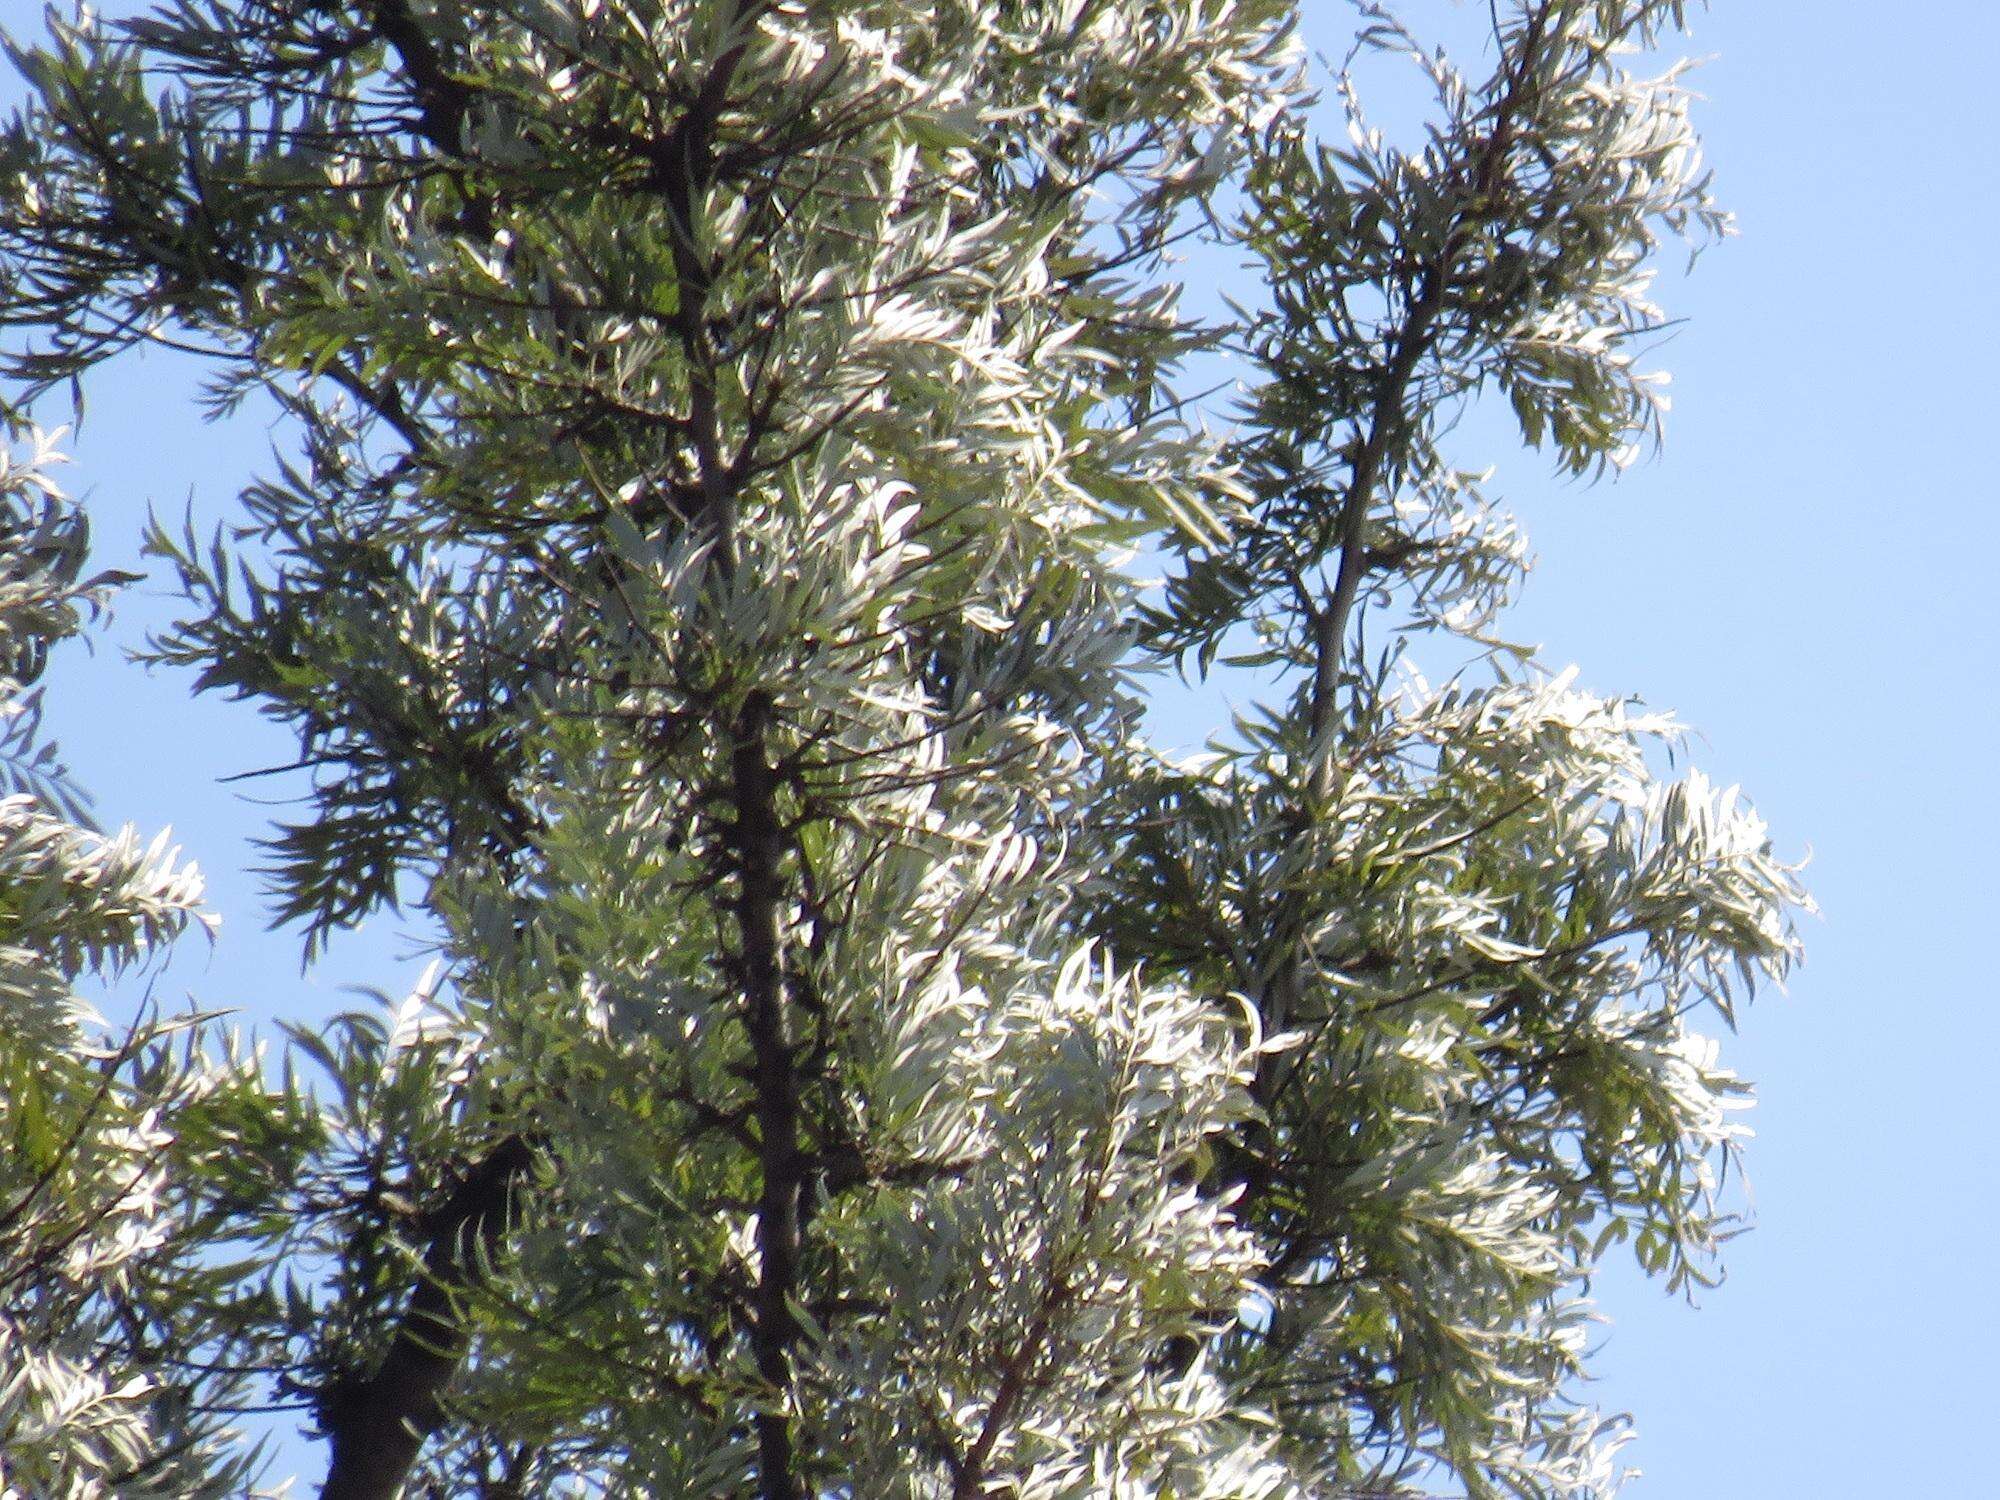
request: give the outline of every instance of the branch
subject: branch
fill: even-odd
[[[1418,290],[1380,380],[1367,431],[1351,461],[1350,477],[1339,520],[1340,561],[1331,598],[1313,617],[1315,668],[1311,704],[1311,744],[1320,749],[1330,731],[1347,624],[1372,554],[1364,545],[1365,523],[1392,447],[1409,426],[1406,411],[1409,387],[1418,365],[1434,343],[1434,325],[1449,301],[1454,264],[1480,222],[1493,211],[1536,57],[1544,38],[1545,13],[1537,12],[1526,26],[1513,74],[1495,111],[1493,125],[1473,169],[1468,212],[1457,220],[1433,263],[1422,271]],[[1331,760],[1323,755],[1313,775],[1313,796],[1322,801],[1330,792]]]
[[[446,159],[457,159],[462,151],[462,124],[475,99],[475,91],[446,68],[443,57],[406,0],[378,0],[373,7],[373,32],[392,47],[412,88],[419,115],[419,130],[427,142]]]
[[[799,1500],[804,1492],[797,1475],[794,1437],[786,1404],[792,1381],[791,1349],[804,1332],[794,1313],[803,1236],[801,1202],[813,1165],[802,1143],[800,1072],[787,1016],[781,921],[786,833],[777,803],[786,772],[769,755],[776,706],[767,691],[749,692],[730,722],[728,860],[737,883],[733,907],[737,946],[733,964],[752,1053],[750,1068],[760,1181],[757,1216],[757,1271],[750,1337],[756,1368],[768,1390],[753,1419],[758,1449],[758,1491],[764,1500]],[[702,245],[699,220],[715,171],[715,136],[764,0],[738,0],[731,23],[737,38],[716,62],[687,111],[649,151],[648,183],[663,196],[672,227],[671,254],[679,294],[672,322],[687,367],[690,395],[687,426],[697,463],[704,523],[714,541],[713,581],[726,590],[738,572],[737,501],[743,475],[723,458],[710,305],[714,269]]]
[[[800,1084],[785,1002],[779,915],[784,897],[780,870],[785,846],[776,804],[780,777],[765,755],[772,708],[768,696],[754,692],[738,718],[731,760],[732,851],[738,883],[735,910],[744,1025],[750,1036],[761,1183],[757,1216],[758,1261],[751,1340],[758,1372],[769,1387],[770,1404],[756,1413],[761,1493],[765,1500],[799,1500],[792,1433],[784,1402],[792,1378],[790,1350],[802,1332],[792,1308],[798,1284],[802,1234],[800,1206],[811,1162],[802,1146]]]
[[[1021,1398],[1028,1392],[1036,1364],[1053,1329],[1054,1318],[1066,1303],[1072,1290],[1060,1276],[1052,1283],[1014,1352],[1004,1365],[995,1395],[975,1441],[959,1463],[954,1466],[953,1500],[978,1500],[983,1491],[987,1465]]]
[[[500,1247],[514,1194],[531,1168],[534,1153],[525,1137],[516,1134],[503,1140],[462,1182],[431,1220],[432,1234],[423,1259],[423,1271],[387,1353],[372,1376],[329,1393],[320,1417],[332,1441],[332,1457],[320,1500],[395,1500],[427,1436],[443,1424],[445,1392],[464,1358],[470,1340],[458,1312],[459,1297]]]
[[[1384,555],[1366,547],[1366,522],[1394,448],[1409,430],[1408,404],[1411,381],[1437,339],[1437,322],[1448,306],[1455,262],[1497,204],[1523,107],[1533,102],[1528,96],[1535,60],[1544,43],[1547,12],[1537,11],[1523,30],[1519,52],[1506,67],[1504,88],[1493,108],[1491,130],[1470,165],[1466,202],[1431,262],[1415,270],[1414,295],[1378,381],[1365,435],[1351,449],[1349,480],[1336,523],[1340,559],[1331,596],[1320,606],[1301,598],[1313,637],[1314,659],[1309,708],[1309,753],[1315,757],[1299,815],[1302,826],[1332,797],[1334,766],[1331,742],[1346,634],[1363,577]],[[1245,1216],[1269,1191],[1283,1167],[1273,1124],[1252,1122],[1234,1150],[1221,1158],[1226,1182],[1241,1189],[1236,1212]],[[1286,954],[1260,995],[1260,1009],[1270,1030],[1281,1030],[1293,1024],[1302,980],[1299,954]],[[1259,1105],[1268,1111],[1280,1086],[1276,1055],[1260,1058],[1250,1092]]]

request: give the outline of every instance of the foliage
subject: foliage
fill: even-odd
[[[308,941],[404,898],[436,925],[439,969],[400,1012],[299,1031],[277,1079],[230,1049],[160,1051],[102,1106],[146,1110],[148,1188],[66,1145],[63,1183],[133,1210],[183,1263],[101,1294],[150,1329],[143,1387],[86,1330],[39,1387],[124,1391],[127,1462],[207,1368],[301,1405],[332,1448],[326,1496],[561,1494],[1358,1496],[1440,1481],[1474,1494],[1590,1496],[1615,1484],[1618,1429],[1578,1402],[1587,1275],[1614,1239],[1675,1286],[1708,1275],[1741,1087],[1688,1022],[1786,969],[1799,888],[1735,793],[1659,772],[1672,721],[1584,693],[1492,635],[1525,546],[1442,438],[1467,401],[1496,390],[1563,471],[1622,464],[1662,407],[1636,362],[1659,237],[1719,232],[1677,78],[1630,71],[1681,15],[1668,0],[1523,0],[1495,8],[1491,76],[1471,79],[1372,4],[1356,52],[1412,60],[1437,106],[1414,147],[1369,128],[1345,73],[1330,139],[1283,0],[499,0],[171,0],[140,21],[52,17],[48,42],[12,51],[36,98],[0,135],[0,358],[22,404],[146,339],[208,353],[218,413],[258,390],[286,412],[296,457],[243,493],[241,526],[212,538],[153,528],[189,607],[155,653],[296,730],[310,811],[272,836],[275,903]],[[24,973],[166,934],[193,895],[159,860],[49,834],[50,859],[120,861],[125,926],[22,875]],[[1147,671],[1228,657],[1262,668],[1276,692],[1201,757],[1148,746],[1135,689]],[[1169,250],[1191,233],[1248,257],[1263,291],[1221,327],[1181,316]],[[1210,349],[1235,349],[1255,372],[1228,432],[1191,426],[1174,382]],[[1409,664],[1421,634],[1464,643],[1467,667],[1435,686]],[[58,1006],[22,1056],[85,1058],[78,1021]],[[1172,563],[1163,590],[1132,581],[1139,551]],[[65,1284],[41,1256],[27,1307]],[[200,1389],[204,1412],[255,1398]]]
[[[18,790],[0,800],[0,1494],[71,1500],[100,1495],[183,1497],[238,1495],[250,1455],[232,1452],[214,1419],[192,1405],[198,1382],[172,1360],[173,1338],[198,1320],[193,1308],[164,1328],[148,1313],[166,1287],[193,1290],[171,1122],[219,1086],[222,1074],[179,1044],[172,1025],[145,1024],[114,1046],[74,989],[81,975],[125,971],[201,917],[201,878],[159,839],[142,846],[131,827],[107,837],[87,827],[50,746],[35,737],[29,686],[45,665],[49,646],[77,631],[80,611],[98,606],[106,580],[80,580],[85,531],[46,472],[54,454],[45,439],[21,459],[0,451],[0,709],[15,719],[7,773]]]

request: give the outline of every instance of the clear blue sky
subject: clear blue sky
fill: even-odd
[[[1749,1161],[1757,1228],[1729,1249],[1730,1280],[1692,1312],[1615,1267],[1598,1289],[1609,1316],[1596,1399],[1638,1415],[1639,1500],[1753,1500],[1997,1493],[1976,1441],[1999,1404],[1994,1036],[1996,781],[1994,551],[1985,450],[2000,392],[1991,364],[2000,333],[1989,263],[2000,240],[1992,71],[2000,52],[2000,8],[1973,0],[1933,0],[1901,20],[1861,0],[1721,0],[1696,23],[1708,151],[1742,231],[1669,295],[1689,324],[1659,355],[1676,378],[1667,452],[1614,485],[1589,491],[1549,480],[1535,460],[1503,453],[1500,477],[1541,557],[1512,630],[1607,693],[1636,693],[1701,730],[1696,762],[1751,792],[1785,852],[1813,855],[1808,877],[1825,915],[1807,925],[1808,962],[1790,989],[1753,1007],[1727,1057],[1761,1089]],[[293,936],[263,934],[249,842],[266,814],[214,776],[286,759],[287,741],[239,705],[188,700],[184,681],[138,675],[109,646],[64,655],[50,681],[51,722],[107,821],[170,822],[207,871],[226,928],[212,957],[193,947],[161,985],[262,1018],[324,1014],[348,982],[404,990],[422,965],[399,960],[394,923],[373,923],[302,981]],[[219,431],[195,422],[187,370],[158,357],[128,362],[95,382],[69,483],[88,494],[104,563],[126,563],[146,504],[217,518],[269,440],[253,418]],[[159,603],[137,596],[123,605],[113,640],[133,640],[161,616]],[[0,0],[10,24],[29,17],[27,0]],[[1346,12],[1320,3],[1330,43]]]

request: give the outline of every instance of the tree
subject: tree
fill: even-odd
[[[200,918],[201,877],[157,840],[143,847],[129,827],[111,838],[94,831],[52,748],[37,736],[39,698],[31,688],[53,643],[77,631],[80,610],[98,607],[110,578],[81,579],[86,533],[46,472],[55,455],[45,446],[19,463],[0,453],[0,709],[10,721],[0,751],[0,932],[0,1299],[0,1493],[43,1496],[219,1497],[242,1492],[248,1456],[234,1452],[174,1371],[163,1376],[152,1353],[197,1327],[203,1278],[191,1258],[201,1241],[182,1230],[194,1198],[176,1167],[195,1144],[194,1117],[242,1084],[262,1092],[253,1072],[207,1065],[176,1043],[178,1026],[155,1021],[133,1028],[115,1049],[95,1044],[101,1025],[72,989],[82,973],[117,974]],[[188,1305],[157,1318],[151,1308],[173,1304],[170,1288]]]
[[[188,609],[154,654],[295,728],[307,811],[273,833],[276,909],[307,941],[400,900],[433,924],[440,969],[401,1011],[297,1030],[275,1080],[204,1024],[152,1071],[111,1069],[85,1112],[150,1108],[165,1185],[145,1214],[171,1253],[123,1285],[78,1288],[91,1311],[62,1379],[116,1381],[148,1412],[292,1401],[331,1447],[325,1494],[1364,1495],[1435,1479],[1476,1494],[1593,1495],[1615,1483],[1616,1428],[1576,1401],[1586,1274],[1616,1239],[1674,1285],[1704,1275],[1725,1220],[1714,1193],[1743,1091],[1688,1020],[1785,971],[1800,889],[1735,794],[1659,769],[1672,721],[1584,693],[1493,634],[1524,544],[1446,447],[1454,415],[1495,389],[1563,470],[1601,472],[1654,432],[1660,403],[1637,365],[1657,237],[1719,232],[1677,79],[1629,71],[1681,14],[1672,0],[1521,0],[1494,8],[1490,75],[1472,79],[1371,4],[1356,53],[1415,60],[1437,107],[1414,146],[1369,129],[1345,73],[1331,140],[1283,0],[497,0],[170,0],[141,21],[63,20],[11,53],[35,97],[1,136],[0,286],[17,431],[35,400],[137,341],[211,358],[217,415],[259,391],[286,413],[297,456],[242,494],[242,525],[212,539],[154,526]],[[1157,751],[1138,732],[1143,673],[1228,658],[1262,670],[1266,701],[1195,759]],[[1263,291],[1219,326],[1179,315],[1170,251],[1193,235],[1250,257]],[[1235,350],[1255,373],[1220,436],[1189,421],[1182,371],[1209,349]],[[27,1316],[62,1289],[59,1216],[29,1226]],[[19,1043],[69,1068],[88,1053],[74,1017]],[[122,1178],[59,1146],[65,1184],[122,1201]],[[158,1440],[234,1483],[209,1427]],[[1133,581],[1137,553],[1169,567],[1164,590]],[[24,942],[41,973],[70,949]]]

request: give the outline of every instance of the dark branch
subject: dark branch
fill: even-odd
[[[429,1220],[431,1235],[423,1260],[423,1274],[411,1296],[389,1350],[372,1375],[329,1393],[319,1415],[332,1443],[332,1457],[320,1500],[395,1500],[427,1436],[444,1422],[444,1396],[464,1357],[469,1338],[459,1313],[460,1297],[501,1247],[514,1194],[532,1168],[533,1152],[525,1137],[507,1137],[462,1181],[446,1203]]]

